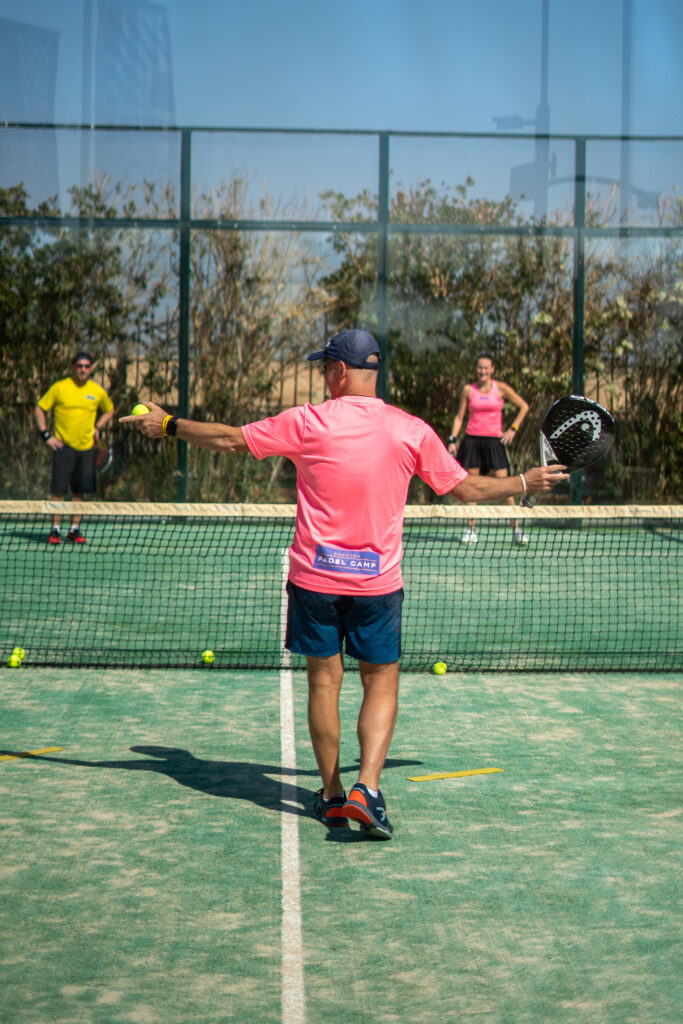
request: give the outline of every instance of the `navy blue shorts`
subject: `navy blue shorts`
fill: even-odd
[[[507,453],[504,446],[498,437],[486,436],[476,436],[466,434],[458,447],[456,457],[461,466],[466,469],[478,468],[483,475],[492,470],[510,470]]]
[[[286,646],[291,652],[313,657],[329,657],[341,652],[344,643],[347,655],[373,664],[388,664],[399,660],[401,652],[401,617],[403,590],[384,595],[337,595],[311,591],[287,581],[288,603]]]
[[[96,489],[95,464],[96,454],[96,447],[83,451],[76,450],[64,444],[62,448],[57,449],[53,454],[52,470],[50,488],[50,495],[64,497],[70,488],[72,494],[87,494],[94,493]]]

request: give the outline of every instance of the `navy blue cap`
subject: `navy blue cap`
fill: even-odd
[[[308,361],[313,361],[327,358],[338,361],[342,361],[351,367],[378,370],[379,362],[368,362],[369,356],[376,355],[381,358],[379,346],[374,337],[367,331],[355,329],[350,329],[341,332],[330,339],[324,349],[306,356]]]

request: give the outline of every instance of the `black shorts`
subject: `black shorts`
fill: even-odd
[[[457,450],[456,459],[465,469],[479,469],[481,473],[485,474],[492,470],[510,470],[507,453],[504,446],[498,437],[484,436],[475,436],[466,434]]]
[[[72,494],[86,494],[94,493],[96,489],[95,470],[96,446],[84,451],[79,451],[64,445],[53,453],[52,471],[50,487],[50,494],[56,497],[64,497],[70,488]]]
[[[343,645],[349,656],[374,664],[392,663],[399,660],[401,652],[401,617],[403,590],[381,595],[339,595],[310,591],[288,581],[287,590],[289,598],[288,605],[286,648],[295,653],[313,657],[326,658],[341,652]]]

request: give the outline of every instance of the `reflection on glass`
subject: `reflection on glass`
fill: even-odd
[[[79,198],[89,194],[107,209],[106,216],[127,216],[163,218],[179,215],[180,135],[176,131],[138,132],[67,129],[46,129],[0,128],[0,188],[25,187],[29,209],[36,210],[41,204],[50,202],[52,215],[97,215],[92,205]]]
[[[574,147],[571,141],[551,140],[547,167],[538,166],[539,155],[533,139],[486,138],[437,138],[400,136],[391,139],[392,218],[411,223],[430,222],[442,223],[501,224],[532,220],[540,198],[542,208],[546,210],[548,223],[571,223],[574,198]]]
[[[193,133],[192,166],[193,192],[193,216],[228,219],[299,220],[327,219],[321,195],[337,191],[347,195],[366,190],[376,193],[378,188],[377,141],[376,136],[281,133],[199,132]]]
[[[683,142],[671,140],[620,142],[590,140],[587,144],[587,190],[589,194],[589,213],[595,226],[664,226],[675,224],[677,199],[683,186]]]

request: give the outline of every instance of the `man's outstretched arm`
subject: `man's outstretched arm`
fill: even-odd
[[[208,449],[227,453],[248,451],[248,447],[241,428],[218,423],[208,423],[178,418],[175,437]],[[141,416],[126,416],[120,418],[119,423],[133,423],[147,436],[156,438],[164,436],[162,426],[169,414],[161,407],[148,401],[149,413]]]
[[[511,496],[521,496],[525,493],[535,494],[549,491],[558,483],[569,478],[562,464],[544,467],[534,467],[524,472],[522,481],[522,474],[510,477],[494,477],[475,475],[469,475],[452,489],[451,493],[463,502],[484,502],[488,500],[495,501]]]

